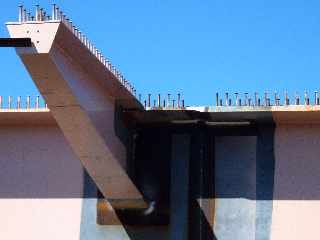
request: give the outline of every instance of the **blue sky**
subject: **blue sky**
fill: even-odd
[[[282,93],[287,89],[291,95],[296,91],[302,94],[306,90],[310,91],[319,90],[320,74],[320,1],[274,0],[261,1],[257,0],[201,0],[197,1],[185,0],[159,0],[123,1],[119,0],[99,1],[84,1],[67,0],[55,1],[73,21],[122,72],[136,87],[141,94],[161,94],[182,92],[187,105],[211,105],[216,92],[254,92],[275,91]],[[36,94],[37,91],[28,74],[13,49],[0,49],[1,79],[1,96]],[[0,37],[8,36],[4,22],[17,19],[17,7],[21,1],[10,0],[1,2],[0,15]],[[53,1],[22,1],[30,9],[37,3],[48,9]]]

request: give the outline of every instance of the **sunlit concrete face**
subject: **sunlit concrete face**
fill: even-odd
[[[129,240],[128,236],[122,225],[101,226],[96,223],[97,209],[97,190],[94,183],[85,172],[79,161],[72,151],[59,128],[51,119],[44,125],[38,122],[25,121],[25,124],[5,125],[1,119],[0,129],[0,239],[8,239],[12,240],[21,239],[33,240],[42,239],[68,239],[73,240],[96,239]],[[21,113],[31,116],[42,113]]]
[[[117,100],[124,102],[130,107],[140,107],[133,95],[121,85],[119,81],[101,61],[101,59],[97,58],[64,22],[57,21],[50,22],[12,23],[7,24],[11,37],[30,37],[34,46],[30,48],[16,49],[18,53],[40,92],[46,101],[54,117],[76,156],[81,162],[106,198],[116,207],[117,204],[123,204],[127,207],[146,207],[142,196],[126,173],[126,147],[116,134],[116,129],[119,124],[115,120]]]
[[[67,198],[59,199],[24,199],[0,199],[0,209],[1,213],[0,222],[0,238],[14,240],[22,239],[31,240],[40,240],[45,239],[54,240],[58,239],[85,240],[95,239],[100,240],[130,240],[125,230],[121,225],[103,226],[96,224],[96,199]]]
[[[58,30],[59,24],[58,22],[53,22],[46,24],[40,22],[36,23],[26,24],[12,23],[7,25],[9,32],[12,37],[19,38],[31,38],[33,43],[33,48],[17,48],[18,54],[33,54],[40,53],[45,54],[49,52],[51,48],[56,34]]]

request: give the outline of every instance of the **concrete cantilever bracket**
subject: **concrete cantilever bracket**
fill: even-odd
[[[126,173],[126,148],[116,135],[114,127],[115,104],[116,100],[122,103],[123,107],[141,109],[141,105],[127,88],[123,86],[115,74],[104,65],[101,61],[74,33],[66,24],[60,21],[41,21],[43,22],[6,23],[10,34],[12,38],[30,38],[32,42],[32,47],[22,48],[16,48],[17,53],[23,62],[40,92],[45,99],[53,115],[73,150],[80,160],[103,194],[115,208],[145,208],[146,204],[141,194]]]

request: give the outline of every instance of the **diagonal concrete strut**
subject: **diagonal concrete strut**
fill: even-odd
[[[115,103],[119,101],[127,108],[142,108],[141,104],[134,97],[119,81],[115,75],[85,46],[63,22],[57,21],[48,21],[45,22],[6,23],[10,34],[14,38],[30,38],[34,46],[26,48],[16,48],[17,52],[43,97],[44,97],[53,115],[73,150],[78,157],[101,191],[114,207],[127,208],[145,208],[145,203],[141,194],[126,173],[126,148],[115,133]]]

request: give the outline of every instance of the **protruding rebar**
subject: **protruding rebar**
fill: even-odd
[[[297,92],[295,94],[295,105],[300,105],[300,98]]]
[[[22,4],[19,7],[19,22],[31,21],[35,20],[36,21],[47,21],[54,20],[52,21],[58,20],[62,21],[66,26],[68,28],[73,32],[75,36],[77,36],[82,43],[98,58],[100,62],[102,62],[105,67],[109,68],[112,73],[116,76],[119,81],[120,79],[120,74],[104,56],[93,46],[84,34],[75,27],[70,19],[65,15],[63,13],[56,4],[52,4],[51,14],[46,13],[43,8],[40,7],[40,5],[36,5],[36,12],[35,16],[31,16],[31,14],[26,12]],[[136,91],[133,86],[132,86],[127,82],[125,82],[124,85],[132,94],[136,96]],[[180,107],[181,103],[178,97],[178,107]],[[166,105],[170,105],[170,101],[168,101]]]
[[[316,105],[320,105],[320,100],[318,95],[318,91],[313,92],[315,93],[315,100],[314,104]]]
[[[219,106],[219,95],[220,94],[216,93],[216,106]]]
[[[61,21],[61,12],[58,6],[56,9],[56,12],[57,20]]]
[[[247,106],[248,104],[248,93],[245,93],[245,101],[244,105]]]
[[[185,102],[183,98],[182,103],[182,107],[184,110],[185,106]]]
[[[26,22],[27,20],[27,12],[25,8],[23,11],[23,22]]]
[[[60,11],[59,14],[60,17],[59,18],[60,21],[64,21],[63,16],[64,16],[62,11]]]
[[[290,103],[288,95],[288,93],[289,92],[285,91],[285,104],[287,107]]]
[[[38,109],[39,109],[40,105],[40,98],[38,95],[36,98],[36,103],[35,108]]]
[[[162,107],[161,106],[161,97],[159,93],[158,95],[158,108]]]
[[[164,98],[163,103],[163,107],[165,110],[166,106],[166,100]]]
[[[280,106],[280,99],[277,92],[274,93],[275,100],[274,98],[275,104],[276,106]]]
[[[269,106],[268,103],[268,92],[265,92],[265,96],[264,103],[265,101],[265,106]]]
[[[19,109],[21,108],[21,98],[19,95],[17,98],[16,108]]]
[[[77,36],[80,41],[81,41],[82,33],[79,29],[78,32]],[[99,52],[97,49],[97,56],[99,56]]]
[[[56,20],[56,4],[52,4],[52,20]]]
[[[29,108],[30,110],[30,96],[27,96],[26,106],[28,110]]]
[[[235,100],[236,106],[239,106],[239,95],[237,91],[235,94],[235,96],[236,102]]]
[[[144,107],[146,110],[147,106],[147,102],[148,101],[144,100]]]
[[[148,106],[150,109],[151,105],[151,94],[148,94]]]
[[[308,96],[308,92],[306,91],[305,90],[304,101],[305,105],[309,105],[310,104],[310,100]]]
[[[180,106],[180,97],[181,97],[180,93],[178,93],[177,102],[177,107],[179,110]]]
[[[10,96],[8,96],[8,109],[11,109],[12,103],[12,97]]]
[[[23,5],[19,5],[19,21],[20,23],[23,22]]]
[[[220,104],[218,105],[223,106],[223,101],[224,100],[220,99]]]
[[[55,11],[55,15],[56,19],[54,20],[60,20],[60,13],[59,8],[60,7],[56,6]]]
[[[40,19],[38,20],[43,21],[43,14],[44,16],[43,12],[44,14],[43,9],[42,7],[40,10]]]
[[[36,5],[36,11],[35,15],[36,21],[40,21],[40,6],[38,5]]]
[[[255,92],[254,96],[255,94],[255,106],[258,106],[258,102],[259,96],[257,92]]]
[[[170,94],[167,94],[167,100],[168,108],[170,108]]]
[[[172,99],[172,107],[174,110],[175,106],[175,101],[176,100]]]
[[[226,100],[226,106],[229,106],[229,96],[228,92],[225,93],[225,99],[226,97],[225,102]]]
[[[88,48],[89,41],[87,37],[85,35],[84,40],[84,45]],[[107,60],[105,57],[104,61],[104,65],[107,66]],[[70,26],[71,28],[71,25]]]

